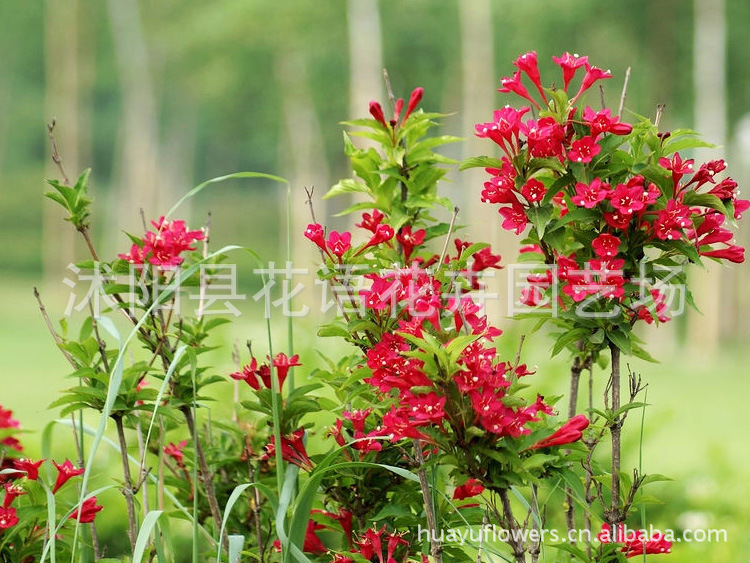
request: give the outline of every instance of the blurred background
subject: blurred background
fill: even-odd
[[[328,186],[350,173],[342,151],[341,120],[366,116],[369,99],[386,100],[382,68],[386,68],[395,94],[406,98],[416,85],[426,88],[422,108],[447,113],[442,132],[467,138],[444,152],[455,158],[487,153],[492,147],[471,137],[474,123],[490,120],[493,109],[512,101],[495,91],[519,54],[535,49],[546,84],[559,78],[551,57],[565,51],[588,55],[592,64],[613,71],[603,90],[608,105],[617,107],[626,69],[631,68],[624,120],[656,116],[657,105],[665,105],[660,128],[693,127],[721,148],[696,154],[697,159],[723,156],[741,186],[750,182],[750,4],[745,0],[631,0],[622,3],[591,0],[440,0],[214,1],[48,0],[37,2],[0,2],[0,240],[4,241],[0,261],[0,373],[3,378],[0,404],[13,409],[25,428],[37,431],[56,414],[45,409],[66,382],[67,369],[46,331],[30,288],[39,286],[53,320],[62,317],[71,291],[63,284],[68,263],[86,257],[84,248],[51,202],[42,198],[44,179],[61,177],[52,160],[46,125],[56,119],[54,133],[66,173],[71,179],[90,166],[95,241],[104,257],[130,247],[124,232],[142,233],[141,208],[148,219],[158,217],[195,184],[212,177],[243,170],[276,174],[291,180],[291,227],[295,265],[314,268],[314,257],[300,235],[309,220],[303,187],[313,187],[316,218],[334,227],[347,224],[331,217],[344,203],[320,199]],[[643,468],[676,478],[653,493],[667,503],[653,508],[662,527],[707,526],[728,529],[730,543],[676,546],[672,561],[743,561],[750,550],[750,450],[747,435],[746,399],[750,394],[750,305],[748,268],[742,265],[691,272],[701,314],[691,313],[647,333],[650,351],[661,364],[632,364],[650,382]],[[255,180],[233,180],[206,190],[180,211],[197,228],[211,211],[212,244],[244,243],[269,260],[285,260],[288,192],[279,184]],[[516,237],[500,229],[495,210],[478,203],[483,173],[452,174],[443,193],[455,201],[473,239],[489,240],[511,264],[516,250]],[[526,362],[540,365],[540,377],[553,389],[564,389],[564,361],[550,362],[546,342],[538,340],[525,349]],[[260,311],[249,298],[226,338],[243,340],[263,331]],[[496,283],[501,297],[491,309],[496,321],[510,333],[522,334],[524,325],[506,319],[503,271]],[[251,296],[260,289],[260,279],[247,264],[238,269],[238,291]],[[300,354],[313,345],[319,313],[299,321]],[[228,350],[217,356],[217,367],[232,368]],[[639,454],[636,435],[630,461],[635,465]],[[747,227],[737,238],[746,245],[750,239]]]

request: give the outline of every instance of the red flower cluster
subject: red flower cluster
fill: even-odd
[[[257,391],[261,389],[261,384],[268,389],[272,389],[271,375],[271,371],[268,364],[258,365],[257,358],[252,358],[251,363],[243,367],[242,371],[231,373],[230,377],[235,380],[244,381],[253,389]],[[290,357],[283,353],[279,353],[274,358],[272,363],[279,381],[279,388],[282,388],[291,367],[301,366],[298,355],[294,355]]]
[[[287,462],[296,465],[305,470],[310,471],[314,468],[313,464],[308,455],[303,440],[305,433],[304,428],[300,428],[288,436],[282,436],[281,441],[282,445],[281,449],[282,455],[282,459]],[[271,459],[275,456],[276,452],[275,436],[272,435],[269,442],[265,447],[265,452],[261,459],[266,461]]]
[[[156,231],[147,231],[140,244],[133,244],[130,251],[125,254],[118,254],[119,258],[136,265],[142,265],[148,263],[163,267],[177,267],[183,262],[182,252],[196,250],[196,247],[191,245],[196,241],[203,240],[205,236],[203,230],[188,231],[185,222],[181,220],[167,221],[165,217],[161,216],[158,221],[151,221]]]
[[[0,429],[9,429],[20,428],[20,424],[19,421],[13,418],[13,412],[0,406]],[[23,450],[23,448],[19,440],[12,436],[7,436],[0,440],[0,444],[7,446],[19,452]]]

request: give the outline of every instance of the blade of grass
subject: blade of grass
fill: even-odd
[[[194,187],[169,209],[165,217],[168,218],[186,201],[196,195],[211,184],[219,183],[230,179],[249,178],[262,178],[269,179],[274,181],[288,184],[287,180],[283,178],[269,174],[253,172],[238,172],[232,174],[216,177],[206,181]]]
[[[245,483],[235,487],[230,496],[225,507],[223,518],[221,524],[220,537],[223,537],[225,530],[227,520],[235,504],[245,490],[253,485],[255,483]],[[220,563],[221,559],[222,542],[218,542],[217,555],[216,562]],[[230,553],[229,557],[230,563],[233,561]],[[244,543],[244,536],[239,536],[242,537]],[[231,541],[230,546],[231,548]]]
[[[134,550],[132,563],[141,563],[145,550],[148,544],[149,538],[156,525],[159,518],[163,512],[160,510],[152,510],[145,517],[139,531]]]

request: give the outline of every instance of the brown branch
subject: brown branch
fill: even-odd
[[[620,478],[619,473],[621,465],[621,419],[617,415],[610,426],[612,445],[611,500],[609,511],[605,511],[605,519],[610,526],[614,538],[618,527],[617,526],[622,520],[622,514],[620,510]],[[610,343],[611,363],[611,390],[612,410],[615,414],[620,409],[620,350],[614,343]]]
[[[54,129],[56,125],[56,119],[53,117],[50,123],[47,124],[48,137],[49,139],[52,151],[52,159],[59,171],[64,185],[69,186],[70,182],[64,170],[61,158],[59,154],[54,133]]]
[[[414,458],[419,467],[417,471],[424,503],[428,530],[430,534],[430,552],[433,563],[442,563],[442,556],[443,546],[438,538],[437,523],[433,501],[427,478],[426,470],[424,467],[424,460],[421,441],[417,439],[414,442]]]
[[[525,547],[522,540],[518,540],[523,536],[519,532],[518,524],[513,514],[512,507],[507,488],[501,488],[498,492],[501,500],[503,511],[504,523],[509,533],[507,542],[513,551],[513,555],[518,563],[525,563]]]
[[[124,429],[122,416],[118,415],[112,417],[115,421],[120,449],[123,473],[124,481],[123,493],[125,497],[128,516],[128,536],[132,550],[134,552],[137,534],[137,525],[134,501],[134,490],[130,473],[126,439],[124,433]]]
[[[198,476],[202,483],[210,509],[212,517],[217,528],[221,525],[222,519],[213,483],[213,476],[208,466],[206,458],[195,425],[191,408],[184,405],[181,409],[185,418],[188,429],[190,434],[193,438],[199,464],[199,468]],[[221,540],[228,551],[228,538],[226,532]]]

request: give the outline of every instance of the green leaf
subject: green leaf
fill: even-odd
[[[552,358],[567,347],[585,338],[591,332],[585,328],[575,328],[562,333],[557,339],[552,350]]]
[[[467,169],[479,167],[482,168],[501,168],[503,164],[502,160],[496,158],[485,156],[469,157],[462,161],[459,166],[459,170],[462,171]]]
[[[554,211],[552,205],[544,205],[540,207],[532,207],[528,208],[527,213],[528,218],[536,230],[540,239],[544,238],[545,230],[551,219]]]
[[[623,353],[627,355],[631,355],[632,349],[630,335],[616,329],[611,331],[607,332],[606,337],[607,335],[608,340],[617,346]]]

